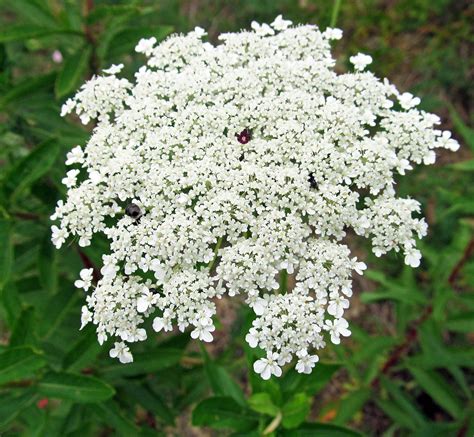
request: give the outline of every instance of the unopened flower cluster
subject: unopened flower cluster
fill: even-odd
[[[68,190],[66,201],[59,201],[52,219],[59,222],[52,227],[52,240],[59,249],[68,237],[77,238],[79,246],[88,246],[96,233],[107,236],[111,248],[104,256],[97,284],[91,268],[82,270],[75,285],[88,293],[82,312],[82,327],[91,321],[96,327],[99,342],[116,339],[110,355],[125,363],[134,360],[128,344],[146,339],[145,319],[151,317],[154,331],[190,330],[193,338],[212,341],[217,298],[240,295],[257,315],[245,339],[251,347],[264,349],[267,356],[256,361],[253,368],[265,379],[282,374],[282,366],[294,360],[298,372],[310,373],[327,341],[337,344],[351,332],[343,313],[349,308],[353,272],[362,274],[366,264],[357,260],[343,241],[348,230],[369,240],[377,257],[392,250],[401,252],[407,265],[418,267],[421,258],[415,239],[426,235],[426,222],[417,216],[421,207],[415,199],[397,197],[394,178],[412,168],[413,164],[434,164],[436,148],[458,149],[449,132],[436,129],[439,118],[416,108],[421,100],[366,71],[373,58],[362,53],[350,57],[350,73],[336,74],[330,50],[331,41],[342,38],[340,29],[319,30],[315,25],[294,26],[279,16],[271,25],[253,23],[250,31],[222,34],[217,45],[205,42],[206,34],[200,27],[185,35],[174,35],[157,45],[155,38],[141,40],[135,50],[148,58],[132,82],[117,76],[123,66],[116,64],[88,82],[63,106],[63,115],[74,110],[84,124],[94,121],[94,131],[86,146],[71,149],[66,164],[72,166],[63,181]],[[292,277],[292,288],[283,283],[284,274]]]

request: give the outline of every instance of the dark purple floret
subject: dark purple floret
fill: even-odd
[[[248,129],[244,129],[243,131],[238,134],[236,134],[236,137],[240,144],[247,144],[251,139],[251,131]]]

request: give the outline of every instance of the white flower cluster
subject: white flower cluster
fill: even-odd
[[[134,83],[115,76],[123,66],[112,65],[102,77],[93,77],[63,108],[63,115],[75,110],[82,122],[97,121],[87,146],[77,146],[67,155],[67,164],[74,166],[62,181],[68,188],[67,201],[59,201],[53,219],[59,223],[52,227],[52,242],[59,248],[70,235],[78,238],[80,246],[88,246],[96,233],[102,233],[110,240],[110,253],[104,255],[100,281],[93,286],[93,270],[83,269],[75,286],[91,292],[82,311],[82,324],[95,323],[100,344],[110,337],[117,339],[110,355],[125,363],[134,360],[127,344],[145,339],[147,334],[141,325],[151,315],[154,331],[191,328],[191,336],[206,341],[213,340],[215,299],[242,294],[257,316],[246,338],[250,346],[265,349],[267,357],[256,361],[254,368],[264,379],[282,374],[281,366],[297,358],[296,370],[309,374],[318,360],[317,352],[328,340],[338,345],[341,336],[351,335],[343,313],[349,306],[353,270],[361,275],[366,266],[350,255],[350,249],[341,242],[349,228],[370,240],[377,257],[391,250],[404,252],[405,262],[415,268],[421,262],[414,238],[426,235],[426,222],[411,215],[420,211],[416,200],[396,198],[394,176],[411,169],[413,163],[433,164],[437,147],[455,150],[459,147],[449,134],[433,128],[440,119],[416,108],[420,101],[408,93],[400,94],[394,86],[364,70],[373,58],[360,53],[350,58],[355,71],[336,75],[329,41],[343,37],[339,28],[321,32],[314,25],[294,26],[280,16],[271,25],[252,22],[252,30],[220,35],[218,46],[202,41],[206,34],[200,27],[185,35],[174,35],[157,46],[155,38],[140,41],[136,49],[148,59],[136,74]],[[286,289],[284,275],[293,275],[295,286]]]

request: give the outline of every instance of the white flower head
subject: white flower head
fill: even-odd
[[[438,147],[455,151],[459,146],[448,131],[439,130],[440,118],[417,108],[420,99],[365,71],[373,58],[360,53],[350,58],[354,70],[338,75],[328,42],[342,38],[341,29],[320,30],[314,25],[293,26],[279,15],[270,25],[253,22],[250,31],[222,34],[216,46],[204,40],[205,30],[198,27],[186,34],[172,35],[158,44],[156,38],[141,39],[135,50],[147,56],[132,80],[119,77],[122,65],[113,65],[84,84],[62,107],[62,116],[74,111],[83,123],[95,124],[87,144],[75,147],[67,154],[67,165],[77,165],[64,176],[68,195],[58,203],[52,216],[52,243],[59,248],[70,235],[81,247],[106,241],[99,279],[92,288],[92,269],[83,269],[74,285],[88,292],[80,324],[94,323],[100,345],[110,338],[117,342],[110,353],[124,363],[132,360],[127,344],[146,340],[146,320],[152,316],[154,332],[188,331],[193,339],[212,342],[215,330],[213,319],[218,299],[240,296],[256,316],[245,338],[250,347],[263,349],[267,356],[255,362],[254,369],[265,379],[282,374],[282,367],[293,361],[298,372],[309,373],[317,364],[319,350],[350,335],[346,312],[349,308],[354,274],[362,274],[368,266],[355,258],[345,240],[348,231],[370,242],[376,257],[392,251],[400,252],[408,265],[416,268],[422,259],[415,240],[427,234],[427,224],[420,215],[422,206],[415,200],[398,196],[396,179],[419,163],[432,164]]]

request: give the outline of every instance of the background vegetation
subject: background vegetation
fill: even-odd
[[[144,1],[0,0],[0,292],[0,432],[2,436],[105,436],[109,435],[250,436],[472,436],[474,432],[472,389],[474,382],[474,231],[474,135],[471,111],[474,93],[473,32],[474,6],[470,0],[181,0]],[[357,283],[350,313],[353,335],[340,346],[328,348],[311,376],[303,376],[290,369],[280,380],[261,381],[250,369],[253,351],[244,344],[244,333],[251,322],[252,313],[233,302],[221,301],[218,310],[220,329],[213,344],[202,347],[185,335],[151,336],[146,343],[134,346],[135,363],[124,366],[108,358],[108,347],[99,348],[92,327],[78,332],[83,294],[72,286],[81,267],[97,264],[105,247],[100,240],[82,251],[74,243],[56,252],[49,242],[49,218],[57,199],[63,197],[64,154],[75,144],[84,144],[89,134],[72,118],[60,119],[60,105],[82,81],[114,62],[123,62],[130,77],[143,60],[131,53],[139,38],[153,35],[161,39],[173,31],[187,31],[198,25],[209,29],[211,41],[219,32],[248,27],[251,20],[270,22],[279,12],[296,22],[316,23],[323,28],[334,22],[345,31],[345,39],[337,44],[338,69],[345,71],[348,57],[360,50],[373,55],[375,73],[391,79],[403,91],[410,91],[422,97],[422,107],[443,116],[443,128],[452,129],[463,148],[457,153],[444,152],[435,167],[417,169],[399,183],[400,192],[421,199],[431,231],[421,244],[424,260],[420,269],[407,268],[395,254],[378,260],[357,240],[350,242],[371,269]]]

